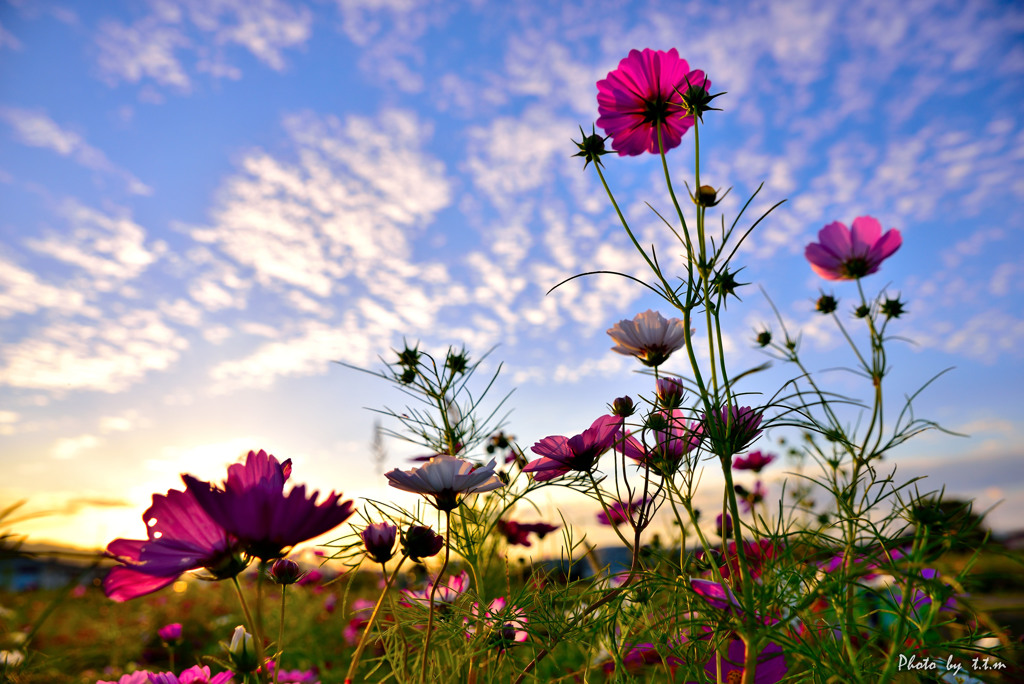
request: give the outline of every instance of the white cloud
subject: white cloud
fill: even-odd
[[[94,449],[101,444],[101,440],[93,434],[84,434],[79,436],[71,438],[62,438],[57,440],[52,449],[51,453],[53,457],[58,460],[70,460],[75,458],[83,452]]]
[[[16,314],[31,314],[43,309],[56,309],[70,312],[80,310],[84,305],[85,299],[79,290],[57,287],[40,281],[35,274],[0,256],[0,319],[10,317]]]
[[[285,68],[284,50],[304,45],[312,33],[312,13],[308,8],[280,0],[162,0],[151,3],[152,13],[127,26],[117,21],[106,21],[101,24],[96,39],[98,51],[97,63],[101,77],[112,86],[120,82],[139,83],[146,80],[187,93],[193,84],[180,58],[195,52],[196,69],[217,78],[240,79],[241,70],[228,63],[221,51],[224,45],[236,44],[244,48],[270,68],[280,71]]]
[[[147,427],[152,423],[147,419],[142,417],[138,410],[130,409],[116,415],[108,416],[104,416],[99,419],[98,425],[98,429],[101,434],[107,434],[113,432],[127,432],[141,428]]]
[[[50,149],[62,156],[70,157],[77,163],[87,168],[119,176],[125,183],[129,192],[141,195],[148,195],[152,193],[151,189],[128,172],[118,167],[109,160],[104,153],[88,144],[81,135],[61,127],[44,113],[40,111],[6,107],[0,107],[0,117],[10,125],[19,141],[26,145]]]
[[[121,282],[135,278],[154,262],[163,250],[160,242],[148,249],[145,243],[146,231],[131,219],[127,211],[121,209],[116,215],[108,215],[69,199],[59,209],[69,223],[71,230],[64,234],[51,233],[46,238],[26,240],[26,245],[34,250],[83,269],[94,278],[96,287],[101,290],[109,290]]]
[[[91,390],[111,393],[121,391],[140,380],[150,371],[168,369],[188,345],[186,340],[165,323],[156,311],[139,310],[93,324],[84,324],[67,321],[55,323],[0,350],[0,385],[43,390],[57,394],[75,390]]]
[[[120,82],[138,83],[144,79],[151,79],[161,85],[173,87],[187,93],[191,88],[191,82],[175,53],[182,49],[192,44],[178,27],[163,24],[157,17],[147,17],[130,26],[114,21],[108,21],[101,24],[95,40],[99,51],[97,62],[101,77],[112,86]]]

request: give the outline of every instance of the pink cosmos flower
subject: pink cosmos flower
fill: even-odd
[[[450,606],[457,600],[459,596],[467,591],[470,585],[470,578],[468,572],[464,570],[458,575],[450,575],[446,583],[439,583],[434,594],[434,605],[442,608]],[[428,583],[427,587],[421,591],[403,590],[404,595],[415,604],[426,606],[430,605],[430,598],[432,583]]]
[[[467,494],[488,492],[506,486],[494,473],[496,462],[493,458],[487,465],[475,467],[469,462],[457,457],[443,455],[434,457],[423,466],[406,471],[395,469],[385,474],[390,485],[401,490],[433,498],[433,503],[440,511],[451,511],[460,504],[460,497]]]
[[[740,604],[736,596],[729,587],[713,581],[694,578],[690,578],[690,583],[695,592],[701,596],[713,609],[741,612]]]
[[[851,229],[839,221],[828,224],[818,234],[819,242],[809,244],[805,250],[805,255],[815,273],[828,280],[855,280],[877,272],[882,262],[898,250],[902,243],[900,231],[891,228],[883,236],[880,222],[876,218],[864,216],[854,219]]]
[[[117,681],[103,680],[98,680],[96,684],[150,684],[150,671],[138,670],[132,673],[122,675]]]
[[[637,315],[631,320],[622,320],[606,332],[617,343],[611,350],[624,355],[634,356],[644,364],[652,367],[661,365],[676,351],[684,347],[686,339],[686,330],[681,320],[675,318],[665,319],[659,312],[648,310]]]
[[[734,470],[751,470],[756,473],[758,473],[777,458],[776,455],[759,451],[753,451],[746,457],[738,457],[734,458],[732,466]]]
[[[307,498],[305,485],[294,486],[286,496],[283,489],[290,472],[290,460],[282,464],[262,450],[248,453],[245,464],[236,464],[229,467],[228,478],[222,488],[186,475],[182,475],[188,490],[207,514],[242,542],[248,554],[265,561],[282,556],[285,550],[297,544],[320,535],[341,524],[354,513],[354,505],[351,500],[340,502],[341,494],[333,492],[321,503],[316,503],[320,492],[314,492]]]
[[[632,50],[607,77],[597,83],[599,117],[596,123],[612,138],[612,147],[622,156],[634,156],[646,152],[659,154],[658,131],[661,130],[663,150],[667,151],[679,145],[684,134],[694,123],[693,117],[684,111],[682,96],[691,87],[707,89],[710,85],[702,71],[690,69],[688,63],[679,57],[677,50],[673,48],[667,52],[648,49],[642,51]]]
[[[212,676],[208,666],[197,666],[188,668],[177,675],[171,672],[159,673],[151,673],[149,681],[153,684],[230,684],[233,680],[233,673],[229,671],[223,672]]]
[[[571,471],[588,472],[594,467],[599,457],[614,446],[617,439],[621,439],[622,419],[611,415],[600,416],[585,432],[570,438],[559,436],[549,436],[535,443],[530,449],[543,457],[531,462],[523,468],[523,472],[533,472],[535,481],[547,481],[566,474]]]
[[[148,540],[115,539],[107,546],[107,554],[124,564],[112,569],[104,579],[103,590],[109,598],[121,602],[156,591],[172,583],[184,572],[206,568],[216,577],[231,577],[246,567],[237,557],[239,550],[236,540],[202,509],[191,493],[171,489],[166,495],[152,495],[153,504],[142,516],[147,528]]]
[[[478,624],[482,621],[489,645],[493,647],[502,653],[515,644],[527,641],[529,636],[526,630],[527,619],[522,608],[508,608],[507,601],[503,596],[491,601],[488,607],[482,613],[478,604],[474,604],[472,610],[472,617],[464,620],[466,627],[467,636],[472,637],[476,632]]]

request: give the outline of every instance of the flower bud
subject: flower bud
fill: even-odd
[[[274,561],[268,573],[268,577],[275,583],[281,585],[289,585],[298,582],[305,574],[300,569],[299,565],[293,560],[286,558],[281,558]]]
[[[612,415],[622,417],[630,417],[635,411],[635,406],[633,400],[628,395],[614,399],[610,407]]]
[[[403,555],[407,556],[415,562],[422,562],[422,558],[435,556],[444,547],[444,539],[428,527],[413,525],[405,531],[402,541],[402,549]]]
[[[394,556],[394,546],[397,534],[397,526],[386,523],[374,523],[367,526],[360,535],[366,548],[366,555],[375,562],[384,564]]]
[[[672,410],[678,408],[682,403],[684,392],[684,388],[683,384],[674,378],[666,377],[658,380],[656,392],[661,407],[668,410]]]
[[[763,348],[771,344],[772,339],[772,335],[770,331],[765,330],[758,333],[756,337],[756,341],[759,346]]]
[[[719,514],[716,518],[716,532],[720,538],[725,538],[731,536],[733,529],[733,523],[731,515],[725,513],[723,526],[723,515]]]
[[[907,312],[899,298],[894,299],[888,299],[881,305],[880,309],[887,319],[898,318],[903,314]]]
[[[816,310],[823,314],[830,314],[834,312],[838,305],[838,301],[831,295],[822,294],[816,303]]]
[[[718,203],[717,198],[717,190],[713,187],[709,185],[701,185],[698,189],[693,198],[694,203],[699,206],[708,207],[713,207]]]
[[[259,665],[252,635],[245,631],[244,627],[240,625],[235,628],[227,651],[232,664],[232,669],[239,673],[246,674],[255,671]]]
[[[867,318],[870,314],[870,306],[863,304],[857,307],[854,311],[854,315],[858,318]]]
[[[600,157],[610,152],[605,149],[604,143],[607,138],[596,133],[596,128],[592,125],[592,133],[588,136],[580,126],[581,138],[580,142],[573,141],[579,151],[571,156],[578,157],[583,157],[585,160],[584,170],[592,161],[596,165],[601,165]]]

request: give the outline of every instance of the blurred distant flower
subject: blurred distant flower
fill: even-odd
[[[319,684],[319,680],[318,675],[315,669],[307,670],[283,670],[277,671],[273,661],[267,662],[267,670],[271,680],[279,684]]]
[[[184,572],[205,567],[216,578],[233,577],[247,565],[239,558],[237,542],[215,521],[202,508],[191,493],[171,489],[166,495],[152,495],[153,505],[142,515],[149,537],[145,540],[116,539],[107,546],[107,554],[124,564],[112,569],[103,581],[103,590],[109,598],[120,602],[156,591],[172,583]]]
[[[622,664],[627,672],[635,674],[642,668],[646,666],[665,663],[672,674],[685,660],[676,656],[668,655],[663,659],[662,654],[654,643],[643,643],[624,645],[622,650],[625,655],[622,656]],[[617,664],[613,658],[603,662],[602,668],[607,675],[614,672]]]
[[[406,471],[395,469],[385,474],[390,485],[401,490],[422,495],[433,500],[435,507],[442,511],[451,511],[459,505],[461,495],[491,491],[506,485],[497,477],[494,470],[496,462],[493,458],[487,465],[475,467],[469,462],[453,456],[441,455],[433,458],[423,466]]]
[[[438,583],[433,600],[435,606],[449,606],[455,602],[459,596],[466,592],[470,585],[470,578],[468,572],[464,570],[458,575],[451,575],[445,583]],[[430,598],[432,583],[421,591],[404,590],[404,594],[407,599],[411,599],[412,603],[426,606],[430,604]]]
[[[533,472],[535,481],[547,481],[566,474],[571,471],[588,472],[594,467],[599,457],[614,446],[617,439],[621,438],[621,430],[622,420],[614,416],[607,415],[599,417],[585,432],[570,438],[559,436],[549,436],[532,445],[531,450],[542,457],[530,463],[523,468],[523,472]]]
[[[716,517],[716,532],[719,537],[724,538],[732,535],[733,525],[732,517],[728,514],[718,514]]]
[[[690,578],[690,584],[694,591],[699,595],[713,608],[720,610],[739,610],[740,606],[739,601],[729,587],[713,581],[694,578]]]
[[[349,646],[354,646],[358,644],[361,635],[368,622],[374,607],[374,602],[366,599],[359,598],[354,601],[352,605],[353,616],[343,631],[343,638]]]
[[[416,562],[422,562],[422,558],[435,556],[444,547],[444,538],[428,527],[413,525],[406,530],[402,538],[402,550],[404,555]]]
[[[739,502],[745,513],[750,513],[755,505],[763,501],[766,493],[762,480],[757,480],[752,491],[745,488],[740,485],[735,485],[734,488],[737,494],[741,499]]]
[[[559,526],[541,522],[535,523],[520,523],[512,520],[500,519],[497,524],[497,529],[500,534],[504,536],[508,545],[520,545],[529,548],[532,544],[527,535],[532,533],[537,535],[538,539],[542,539],[551,532],[559,528]]]
[[[877,272],[882,262],[898,250],[902,243],[900,232],[892,228],[883,235],[880,222],[876,218],[864,216],[854,219],[851,229],[839,221],[828,224],[820,231],[818,237],[819,242],[809,244],[805,250],[805,255],[815,273],[828,280],[854,280]]]
[[[647,497],[627,503],[616,501],[609,505],[607,515],[603,510],[597,514],[597,518],[600,524],[615,526],[628,522],[636,511],[646,505],[648,501]]]
[[[0,666],[7,668],[13,668],[19,666],[24,660],[24,654],[20,651],[0,650]]]
[[[467,634],[471,636],[475,634],[478,624],[482,623],[489,645],[501,652],[518,643],[522,643],[528,640],[528,634],[525,629],[527,621],[524,611],[520,608],[508,609],[506,598],[500,597],[493,600],[482,613],[478,604],[473,605],[471,617],[465,620]]]
[[[746,457],[735,457],[732,466],[734,470],[751,470],[757,474],[765,467],[775,460],[777,456],[759,451],[754,451],[749,453]]]
[[[607,77],[597,82],[599,118],[597,122],[612,139],[612,147],[622,156],[634,156],[646,152],[659,154],[658,129],[662,134],[662,147],[667,151],[679,145],[684,134],[694,123],[693,114],[687,114],[683,98],[693,87],[705,90],[710,84],[701,70],[691,71],[687,62],[679,57],[677,49],[666,51],[632,50]]]
[[[611,350],[624,355],[634,356],[644,364],[653,367],[661,365],[676,351],[685,346],[686,332],[682,321],[676,318],[666,319],[658,312],[649,310],[636,315],[633,319],[621,320],[606,332],[617,343]]]
[[[394,554],[394,547],[397,536],[397,526],[386,523],[374,523],[367,526],[360,534],[365,546],[367,556],[377,563],[384,563],[391,559]]]
[[[229,671],[223,672],[216,675],[211,675],[209,667],[197,665],[189,668],[176,675],[172,672],[158,673],[150,673],[147,681],[153,684],[230,684],[233,680],[233,673]]]
[[[721,682],[740,682],[743,678],[746,647],[743,641],[739,639],[734,639],[728,645],[727,654],[723,657],[712,656],[706,663],[705,670],[711,681],[715,681],[721,665]],[[754,684],[774,684],[782,680],[786,675],[788,671],[781,647],[774,643],[768,642],[758,655],[754,679]]]
[[[182,623],[172,623],[163,627],[158,630],[158,635],[161,640],[168,643],[174,642],[180,639],[182,635]]]
[[[187,475],[182,475],[188,490],[207,513],[243,544],[247,553],[264,561],[280,557],[286,549],[331,530],[349,518],[355,512],[352,500],[341,502],[341,494],[333,492],[321,503],[317,503],[318,491],[307,498],[305,485],[294,486],[286,496],[282,490],[290,472],[290,460],[282,464],[262,450],[248,453],[245,464],[236,464],[230,467],[227,480],[221,488]]]

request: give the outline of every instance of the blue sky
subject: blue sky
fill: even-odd
[[[374,416],[362,408],[401,403],[400,393],[331,361],[371,366],[405,337],[433,350],[460,343],[504,363],[499,389],[514,389],[509,429],[525,447],[546,435],[580,433],[614,397],[648,390],[630,359],[611,353],[606,328],[660,303],[621,279],[594,276],[545,295],[561,279],[589,269],[644,273],[590,170],[584,172],[570,140],[596,119],[596,84],[633,48],[675,49],[727,93],[702,129],[702,181],[735,188],[720,208],[729,219],[762,180],[760,207],[788,198],[740,252],[747,280],[764,287],[802,338],[810,367],[820,370],[851,363],[838,335],[812,309],[821,286],[850,303],[856,289],[817,280],[803,259],[803,247],[827,223],[867,214],[901,230],[905,245],[866,286],[901,293],[909,310],[897,330],[915,343],[893,349],[892,404],[943,368],[954,367],[917,403],[917,413],[972,437],[926,436],[893,457],[903,475],[929,475],[929,484],[992,506],[995,527],[1012,527],[1024,512],[1023,355],[1024,13],[1016,3],[765,2],[761,3],[505,3],[398,0],[175,0],[95,3],[9,0],[0,5],[0,452],[2,501],[28,498],[30,509],[50,512],[24,529],[35,537],[99,546],[116,535],[140,536],[138,519],[152,492],[179,486],[180,471],[214,479],[243,450],[259,447],[296,461],[296,479],[356,496],[390,496],[368,456]],[[607,158],[608,177],[635,228],[669,262],[679,254],[646,206],[668,207],[655,158]],[[763,361],[751,338],[772,314],[753,284],[725,317],[735,369]],[[678,184],[692,172],[690,139],[669,156]],[[776,366],[752,388],[769,393],[794,373]],[[388,468],[418,450],[392,443]],[[841,374],[829,374],[839,392],[864,392]],[[570,520],[591,521],[590,509],[566,503]]]

